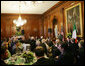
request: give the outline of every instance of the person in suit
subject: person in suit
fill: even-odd
[[[79,57],[79,60],[78,64],[83,65],[84,63],[84,40],[80,40],[79,45],[78,43],[79,49],[79,55],[78,53]]]
[[[53,45],[52,48],[52,57],[55,58],[55,57],[60,55],[61,53],[59,49]]]
[[[53,46],[53,43],[51,39],[50,40],[49,38],[47,43],[49,47]]]
[[[67,42],[62,42],[62,43],[59,49],[61,53],[59,57],[56,62],[56,64],[61,65],[72,65],[74,61],[74,57],[72,53],[69,51],[68,50],[69,47],[68,46],[66,43]]]
[[[37,59],[37,63],[36,61],[33,65],[48,65],[49,64],[48,60],[49,61],[48,59],[44,57],[44,52],[45,54],[44,49],[42,46],[37,46],[35,49],[35,54],[38,60]]]
[[[44,49],[46,55],[47,55],[48,49],[49,47],[46,42],[46,39],[42,39],[40,46],[42,46]]]
[[[31,51],[35,51],[34,50],[36,47],[36,42],[34,38],[35,37],[31,37],[30,43],[31,47]]]
[[[51,54],[52,52],[52,54],[49,58],[50,64],[53,65],[57,65],[56,62],[58,58],[61,53],[58,48],[53,45],[52,48]]]

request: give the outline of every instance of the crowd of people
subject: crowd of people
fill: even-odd
[[[12,57],[10,56],[16,53],[18,49],[22,51],[23,49],[22,45],[23,43],[27,43],[30,44],[30,48],[31,52],[35,53],[36,58],[37,56],[37,61],[32,65],[65,65],[70,64],[68,65],[76,64],[80,65],[84,64],[84,41],[83,39],[79,40],[78,39],[76,43],[75,40],[76,39],[71,38],[67,38],[67,39],[63,41],[63,39],[59,39],[59,38],[54,40],[53,38],[53,40],[50,38],[45,38],[42,36],[39,38],[36,37],[36,38],[32,36],[31,38],[30,36],[28,40],[25,40],[25,38],[21,39],[20,38],[18,39],[16,35],[15,37],[17,38],[11,38],[7,40],[1,40],[1,60],[3,64],[5,64],[3,60],[8,59],[6,58]]]

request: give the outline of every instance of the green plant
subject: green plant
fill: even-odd
[[[30,50],[27,54],[26,51],[23,55],[23,56],[26,60],[26,62],[29,62],[27,63],[33,62],[34,56],[34,55]]]
[[[16,32],[17,37],[18,36],[22,35],[22,33],[20,32]]]
[[[20,30],[21,30],[21,27],[16,27],[16,36],[18,36],[22,35],[22,34]]]
[[[72,33],[68,33],[67,36],[67,38],[72,38]]]
[[[61,42],[63,38],[63,35],[60,34],[58,37],[58,38]]]

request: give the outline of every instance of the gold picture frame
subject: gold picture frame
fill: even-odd
[[[81,7],[81,3],[79,3],[69,8],[65,9],[66,23],[66,34],[67,34],[71,32],[72,34],[73,28],[73,22],[76,24],[77,30],[77,37],[82,37],[82,14]],[[72,20],[73,18],[73,21]]]

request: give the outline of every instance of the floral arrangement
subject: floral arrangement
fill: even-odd
[[[58,38],[61,42],[63,39],[63,35],[61,33],[58,37]]]
[[[16,27],[17,32],[16,33],[15,35],[19,36],[22,35],[21,30],[20,32],[21,28],[22,27]]]
[[[28,63],[33,62],[34,58],[35,58],[33,53],[31,51],[27,51],[29,52],[26,52],[22,55],[24,56],[22,57],[26,59],[26,63]]]
[[[17,31],[16,34],[18,36],[22,35],[22,33]]]
[[[72,33],[68,33],[67,36],[67,38],[72,38]]]

